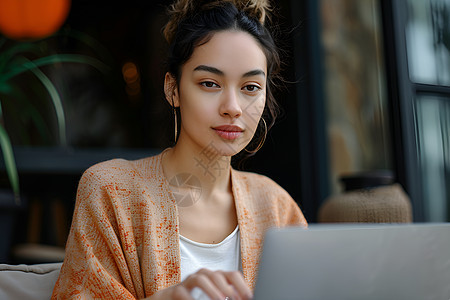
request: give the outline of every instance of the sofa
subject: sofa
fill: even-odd
[[[49,263],[45,264],[25,265],[24,264],[18,265],[0,264],[0,299],[18,299],[37,300],[50,299],[52,292],[60,271],[62,263]]]

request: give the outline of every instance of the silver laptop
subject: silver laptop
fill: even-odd
[[[295,227],[269,230],[265,238],[254,296],[255,300],[289,300],[293,299],[318,300],[333,299],[384,300],[393,299],[424,300],[429,299],[450,300],[450,224],[415,223],[404,225],[311,225],[309,229]]]

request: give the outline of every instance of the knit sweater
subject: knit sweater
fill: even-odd
[[[179,221],[176,202],[163,173],[160,155],[134,161],[117,159],[97,164],[86,171],[80,180],[71,228],[66,247],[66,256],[51,299],[132,299],[148,297],[159,290],[180,283]],[[265,232],[269,227],[292,225],[308,225],[299,208],[286,191],[266,176],[231,169],[232,192],[234,197],[241,237],[241,254],[243,275],[250,288],[254,288],[259,257]]]

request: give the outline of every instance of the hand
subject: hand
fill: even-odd
[[[194,288],[198,287],[212,300],[223,300],[227,297],[231,300],[245,300],[252,299],[252,292],[245,282],[241,273],[236,271],[232,272],[218,271],[213,271],[206,269],[202,269],[187,277],[184,281],[177,285],[159,291],[149,298],[149,300],[167,299],[178,300],[195,300],[191,297],[190,293]]]

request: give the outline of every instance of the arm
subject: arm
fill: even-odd
[[[122,241],[119,233],[117,215],[115,211],[116,207],[111,203],[110,195],[100,175],[92,170],[87,170],[81,179],[77,194],[77,199],[71,229],[66,248],[66,257],[60,275],[53,292],[52,299],[81,298],[110,299],[134,299],[144,296],[142,285],[130,271],[132,264],[137,262],[137,257],[123,252]]]

